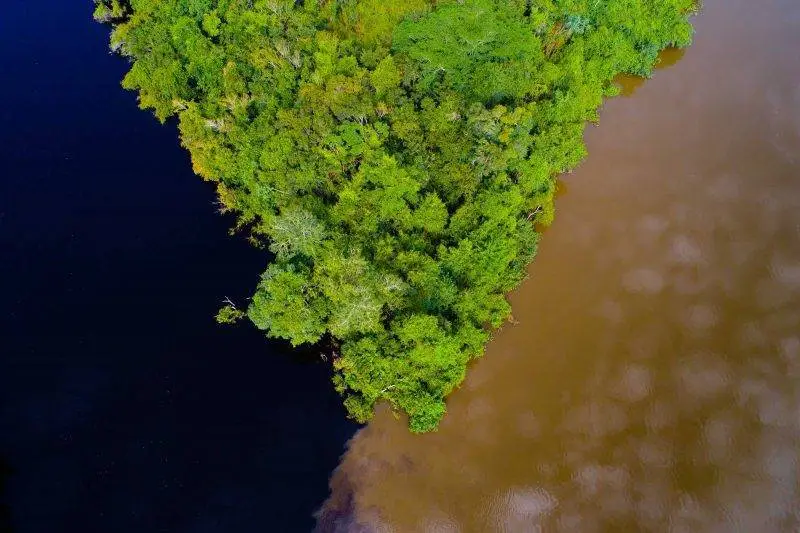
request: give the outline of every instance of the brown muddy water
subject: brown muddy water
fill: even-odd
[[[448,413],[437,434],[413,435],[384,408],[352,441],[331,481],[331,495],[320,511],[318,529],[323,532],[619,532],[800,532],[800,0],[707,0],[696,22],[696,43],[682,55],[673,53],[651,81],[625,84],[627,96],[608,101],[598,127],[587,128],[590,156],[580,169],[566,177],[555,223],[547,232],[529,278],[511,298],[516,321],[501,330],[448,403]]]

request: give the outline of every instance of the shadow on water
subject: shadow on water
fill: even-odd
[[[620,75],[613,81],[620,89],[619,96],[626,97],[633,96],[637,89],[643,85],[648,79],[640,76],[624,75]],[[666,69],[675,65],[684,57],[687,49],[673,48],[669,48],[662,51],[659,55],[655,70],[659,70]],[[558,199],[569,193],[569,185],[562,175],[556,182],[556,191],[555,193],[556,205],[558,205]],[[536,231],[542,235],[547,232],[550,226],[546,226],[536,225]]]
[[[620,87],[620,96],[629,97],[633,95],[640,87],[646,83],[647,79],[640,76],[622,75],[617,77],[615,83]],[[656,71],[670,68],[678,63],[685,55],[687,49],[675,48],[669,48],[659,53],[658,62],[655,67]]]

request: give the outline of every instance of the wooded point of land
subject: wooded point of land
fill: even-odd
[[[445,411],[445,398],[463,381],[468,362],[481,355],[492,331],[507,320],[512,312],[504,296],[521,282],[536,251],[540,229],[552,223],[557,175],[574,167],[587,155],[582,136],[587,121],[596,121],[603,98],[618,93],[612,80],[621,73],[649,76],[661,49],[690,44],[693,0],[305,0],[99,0],[94,18],[112,24],[111,47],[132,61],[122,86],[139,92],[139,103],[163,121],[177,116],[183,145],[190,151],[195,173],[216,183],[221,209],[237,214],[239,228],[274,255],[245,313],[265,334],[301,345],[332,337],[337,345],[334,382],[350,414],[361,423],[371,417],[375,403],[384,400],[408,414],[412,431],[434,430]],[[217,317],[223,322],[239,319],[245,312],[227,305]]]

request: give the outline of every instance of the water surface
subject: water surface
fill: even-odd
[[[464,386],[451,399],[439,433],[415,437],[385,409],[354,438],[331,482],[332,494],[320,512],[320,531],[411,532],[655,531],[692,532],[797,532],[800,524],[800,104],[800,3],[795,0],[708,0],[696,23],[696,43],[682,55],[670,54],[667,67],[643,84],[625,83],[627,97],[611,100],[602,111],[600,126],[586,131],[590,156],[581,168],[566,178],[555,224],[547,231],[529,279],[511,296],[516,322],[505,327],[489,345],[487,356],[472,367]]]
[[[136,108],[135,96],[118,86],[127,64],[108,52],[108,29],[91,21],[91,0],[4,0],[0,12],[0,395],[0,533],[234,533],[310,531],[314,523],[312,513],[326,495],[328,477],[355,425],[347,421],[325,365],[299,365],[288,346],[267,341],[253,327],[221,328],[212,319],[225,295],[241,302],[251,293],[269,257],[227,232],[232,222],[216,214],[213,190],[195,176],[172,123],[161,127],[151,115]]]

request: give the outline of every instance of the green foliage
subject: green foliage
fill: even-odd
[[[125,18],[128,13],[128,11],[124,3],[119,0],[111,0],[106,2],[97,2],[94,9],[93,17],[96,21],[105,23],[114,21],[118,21]]]
[[[604,96],[614,94],[613,78],[620,73],[649,75],[660,49],[690,44],[693,0],[345,0],[99,0],[94,16],[113,25],[111,45],[133,63],[122,85],[139,93],[139,102],[163,121],[177,115],[182,142],[190,151],[195,172],[216,183],[221,205],[275,255],[252,299],[246,316],[269,336],[287,339],[294,345],[316,342],[330,334],[340,345],[334,382],[353,418],[367,421],[377,401],[386,401],[409,414],[412,431],[433,430],[445,411],[445,397],[462,382],[468,362],[481,355],[491,329],[501,326],[511,313],[504,295],[520,283],[539,243],[536,228],[552,223],[556,175],[576,166],[587,153],[582,140],[585,121],[595,121]],[[229,323],[244,314],[231,306],[221,309],[218,320]]]
[[[518,101],[526,97],[536,97],[543,86],[539,68],[545,58],[541,42],[528,21],[513,2],[502,2],[495,0],[465,0],[461,2],[445,3],[429,15],[418,20],[406,20],[396,29],[393,49],[397,53],[408,58],[417,77],[416,90],[436,92],[442,86],[453,88],[469,100],[485,103],[507,101]]]
[[[245,317],[245,313],[235,307],[231,304],[227,304],[220,309],[216,316],[217,322],[221,324],[233,324]]]

